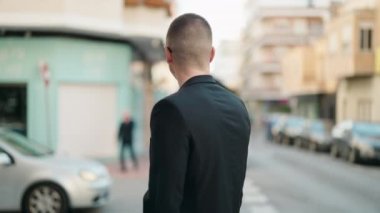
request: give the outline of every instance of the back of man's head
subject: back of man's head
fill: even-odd
[[[179,67],[184,68],[188,68],[205,69],[208,67],[210,60],[210,54],[212,50],[212,32],[211,28],[209,24],[204,18],[200,16],[195,14],[189,13],[190,14],[185,14],[178,17],[172,22],[167,33],[166,42],[167,47],[172,54],[174,63]]]

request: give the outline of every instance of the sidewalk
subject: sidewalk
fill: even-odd
[[[116,158],[110,162],[104,162],[110,174],[113,179],[144,179],[148,178],[149,172],[149,160],[146,158],[141,158],[139,162],[139,168],[137,169],[134,168],[130,161],[128,161],[128,165],[127,166],[128,170],[125,172],[121,171],[120,167],[119,162]]]
[[[149,165],[149,161],[147,157],[141,157],[139,160],[139,167],[137,170],[133,168],[131,161],[127,161],[128,165],[128,172],[121,172],[118,159],[114,158],[115,159],[98,160],[106,166],[113,180],[111,192],[110,201],[107,205],[97,211],[98,212],[117,213],[121,212],[134,213],[142,213],[142,204],[144,193],[146,192],[148,185]]]

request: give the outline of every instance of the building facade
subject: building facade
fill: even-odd
[[[241,68],[241,72],[243,77],[243,86],[241,92],[243,97],[249,104],[257,117],[269,111],[286,111],[288,107],[288,98],[283,89],[283,74],[289,71],[283,69],[281,65],[281,61],[284,56],[291,48],[304,45],[321,36],[324,30],[324,24],[329,18],[329,13],[327,9],[312,6],[288,8],[284,7],[271,7],[254,4],[254,8],[250,9],[252,14],[249,19],[246,26],[243,37],[244,56]],[[259,117],[255,120],[260,121]]]
[[[139,23],[140,29],[133,31],[133,27],[126,20],[133,9],[155,11],[154,17],[150,17],[155,22],[167,23],[170,18],[170,5],[163,1],[139,1],[137,5],[130,6],[129,1],[116,0],[108,1],[84,1],[60,0],[48,1],[44,0],[20,1],[5,0],[0,2],[0,113],[0,125],[19,131],[33,140],[47,145],[58,152],[95,157],[111,157],[117,154],[117,136],[118,126],[125,112],[129,111],[136,122],[135,137],[138,152],[143,152],[146,147],[145,138],[147,134],[147,113],[154,101],[147,96],[152,97],[154,92],[152,85],[152,68],[158,62],[164,59],[163,51],[162,32],[143,30],[144,27],[149,29],[149,16],[144,16],[145,24]],[[135,66],[137,61],[143,66]]]
[[[289,98],[292,113],[296,115],[311,119],[321,118],[335,120],[335,93],[331,91],[325,86],[326,84],[324,74],[320,68],[322,59],[320,57],[319,53],[316,48],[319,47],[320,43],[316,41],[315,46],[310,45],[297,47],[287,53],[282,62],[282,67],[288,71],[284,73],[284,87],[283,89]]]
[[[378,23],[377,18],[380,10],[375,7],[377,1],[373,0],[362,1],[354,0],[350,0],[341,8],[340,19],[345,20],[350,23],[352,32],[350,38],[350,51],[348,52],[341,50],[342,54],[346,53],[347,58],[342,58],[340,62],[331,58],[330,67],[331,71],[333,63],[340,65],[346,64],[346,66],[336,71],[336,77],[339,81],[337,88],[337,121],[352,120],[375,122],[374,121],[380,122],[380,118],[377,110],[379,106],[378,99],[376,93],[380,87],[378,76],[376,75],[375,56],[377,39]]]
[[[351,120],[363,121],[370,122],[380,122],[380,114],[378,109],[380,108],[380,100],[378,94],[380,90],[380,75],[368,75],[366,76],[355,76],[346,78],[340,82],[337,92],[337,101],[338,121]]]
[[[215,61],[215,66],[212,72],[213,75],[232,91],[238,91],[241,87],[241,75],[239,75],[238,69],[240,65],[241,61],[241,56],[240,52],[241,48],[241,43],[237,40],[223,40],[217,49],[218,53],[218,56]]]
[[[379,14],[374,6],[376,1],[368,1],[350,0],[341,5],[334,16],[326,25],[326,32],[321,38],[304,47],[295,48],[286,55],[283,62],[283,67],[292,71],[283,74],[287,85],[286,90],[289,95],[293,97],[293,112],[308,117],[327,118],[335,120],[339,122],[346,120],[379,121],[379,118],[375,109],[378,105],[375,92],[378,88],[378,77],[376,76],[375,65],[376,33],[378,31],[376,18]]]
[[[131,48],[127,45],[121,45],[105,42],[97,42],[74,38],[21,38],[7,37],[0,40],[1,61],[0,82],[0,89],[3,95],[3,107],[13,109],[12,105],[21,104],[15,108],[25,113],[21,115],[17,112],[12,113],[18,116],[22,116],[17,119],[7,112],[2,115],[3,123],[12,128],[14,124],[31,139],[39,141],[56,149],[60,152],[98,156],[105,156],[114,154],[116,150],[116,143],[111,143],[117,132],[117,123],[125,110],[134,108],[139,109],[132,102],[133,88],[131,84],[131,76],[129,70],[130,61],[132,56]],[[49,72],[47,79],[48,83],[44,82],[43,72]],[[21,98],[19,94],[24,94]]]

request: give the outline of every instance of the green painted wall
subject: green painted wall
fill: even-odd
[[[137,140],[141,140],[142,128],[142,93],[139,88],[133,88],[131,81],[131,74],[129,66],[132,55],[131,49],[127,44],[60,37],[51,37],[47,38],[2,38],[0,41],[0,83],[25,83],[27,87],[28,98],[27,103],[28,112],[27,115],[28,137],[47,144],[47,132],[46,103],[46,91],[39,72],[39,62],[43,61],[48,64],[51,75],[51,83],[48,90],[48,98],[50,107],[51,115],[50,121],[51,125],[51,134],[53,141],[57,141],[58,121],[58,89],[60,84],[65,83],[92,84],[111,84],[117,86],[118,90],[118,107],[117,111],[120,118],[127,107],[132,111],[137,123],[136,136]]]

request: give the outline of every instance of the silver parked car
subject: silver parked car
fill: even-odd
[[[308,125],[306,137],[306,144],[305,144],[310,150],[315,151],[326,151],[326,152],[330,151],[331,146],[333,141],[332,135],[332,131],[333,125],[332,121],[325,119],[314,119],[316,120],[311,120]]]
[[[103,165],[93,161],[75,158],[54,155],[50,150],[45,147],[32,142],[21,135],[8,130],[0,129],[0,211],[17,210],[34,213],[41,212],[57,213],[66,212],[72,208],[80,208],[97,207],[103,205],[108,201],[109,191],[111,184],[111,179],[107,170]]]
[[[347,160],[352,163],[359,163],[367,161],[375,161],[380,162],[380,124],[378,123],[361,122],[353,121],[345,121],[335,126],[333,130],[333,139],[334,139],[331,150],[331,155],[335,157],[341,157]]]

